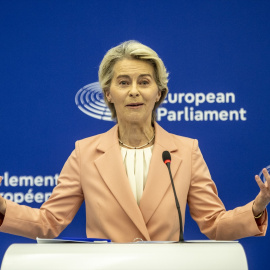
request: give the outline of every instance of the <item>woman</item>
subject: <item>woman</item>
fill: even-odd
[[[1,225],[0,231],[32,238],[41,237],[56,237],[70,223],[84,199],[86,206],[86,232],[88,237],[109,238],[116,242],[130,242],[137,238],[145,240],[178,240],[179,230],[178,218],[167,169],[162,160],[163,151],[170,151],[172,158],[172,173],[183,216],[188,202],[191,215],[198,224],[202,232],[212,239],[231,240],[249,236],[265,234],[267,225],[267,213],[265,209],[270,200],[270,176],[264,168],[264,175],[267,181],[264,185],[259,177],[255,178],[261,190],[255,200],[242,207],[227,212],[218,196],[215,185],[211,179],[209,172],[199,149],[197,140],[186,138],[168,133],[155,122],[155,111],[167,95],[168,74],[162,61],[153,50],[135,41],[127,41],[108,51],[100,65],[99,78],[105,100],[117,122],[115,126],[107,132],[76,142],[76,147],[65,164],[59,178],[59,182],[49,200],[42,205],[40,209],[34,209],[0,198]]]

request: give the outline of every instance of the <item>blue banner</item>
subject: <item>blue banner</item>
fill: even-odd
[[[170,74],[169,93],[164,103],[158,110],[157,119],[160,125],[168,131],[180,135],[198,139],[203,154],[219,192],[220,197],[228,210],[243,205],[255,198],[259,190],[254,178],[255,174],[259,174],[262,168],[270,165],[269,150],[269,136],[270,64],[270,23],[269,19],[270,1],[199,0],[143,1],[105,1],[63,0],[53,1],[9,1],[1,1],[0,16],[1,35],[0,49],[0,84],[1,88],[0,111],[0,148],[1,154],[0,173],[3,177],[0,192],[5,198],[34,207],[39,207],[50,195],[64,163],[73,149],[76,140],[104,132],[115,124],[110,119],[110,112],[106,107],[98,83],[98,67],[107,50],[126,40],[135,39],[154,49],[163,60]],[[253,237],[240,240],[246,252],[250,269],[263,269],[268,262],[269,235],[265,237]],[[72,223],[60,236],[85,237],[85,214],[83,205]],[[34,243],[35,241],[16,236],[0,233],[0,263],[8,246],[14,243]],[[185,227],[185,239],[205,239],[187,211]]]

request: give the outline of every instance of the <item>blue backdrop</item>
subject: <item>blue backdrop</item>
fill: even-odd
[[[99,63],[108,49],[126,40],[135,39],[151,47],[159,53],[170,73],[169,89],[171,94],[159,113],[159,124],[170,132],[198,139],[201,149],[226,208],[231,209],[247,203],[257,195],[258,189],[254,176],[264,167],[270,165],[269,154],[269,143],[270,57],[269,52],[270,42],[270,1],[235,0],[143,1],[85,1],[81,0],[51,1],[8,1],[0,0],[0,60],[0,85],[1,89],[0,108],[0,175],[5,176],[0,191],[6,197],[34,207],[39,207],[51,191],[65,161],[73,149],[75,141],[108,130],[115,123],[95,118],[81,111],[75,103],[75,94],[85,85],[96,82]],[[259,238],[253,237],[240,240],[246,252],[250,269],[260,269],[268,265],[269,236]],[[85,237],[85,225],[84,208],[82,207],[71,225],[61,235]],[[35,241],[0,233],[0,262],[9,244]],[[185,229],[185,239],[205,239],[187,213]],[[98,96],[90,98],[91,103]],[[189,116],[193,111],[194,117]]]

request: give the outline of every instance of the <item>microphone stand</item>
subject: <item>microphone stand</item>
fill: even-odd
[[[170,165],[170,161],[165,163],[168,169],[170,177],[171,183],[173,189],[176,205],[178,211],[178,215],[179,219],[180,229],[179,242],[184,242],[183,231],[182,217],[181,213],[180,206],[175,189],[175,188],[171,172]]]

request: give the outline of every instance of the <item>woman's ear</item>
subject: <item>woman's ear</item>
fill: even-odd
[[[112,100],[111,95],[109,90],[107,91],[106,92],[105,96],[106,94],[106,98],[109,103],[111,103],[111,98]]]
[[[158,90],[157,97],[156,98],[156,102],[158,102],[160,100],[162,91],[160,90]]]

